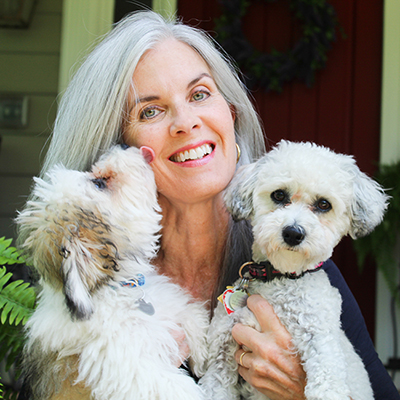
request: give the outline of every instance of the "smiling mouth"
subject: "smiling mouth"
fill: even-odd
[[[193,149],[183,151],[175,154],[170,157],[170,160],[174,162],[182,163],[186,161],[192,160],[196,160],[201,159],[208,155],[212,153],[214,146],[210,144],[205,144]]]

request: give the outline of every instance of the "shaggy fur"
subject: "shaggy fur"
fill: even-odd
[[[172,400],[204,399],[201,389],[187,374],[173,365],[179,358],[178,345],[172,334],[183,330],[191,350],[190,362],[195,374],[204,364],[206,355],[204,339],[208,323],[208,313],[203,304],[197,303],[178,286],[170,282],[168,278],[158,275],[150,262],[157,250],[160,217],[154,178],[151,170],[138,150],[134,148],[123,149],[117,146],[104,155],[90,172],[80,172],[57,167],[48,172],[47,182],[36,177],[34,191],[35,201],[31,201],[17,219],[26,239],[24,247],[40,276],[41,290],[37,308],[27,325],[27,343],[24,354],[25,375],[33,393],[32,400],[45,400],[54,397],[68,381],[88,394],[79,397],[100,400],[161,399]],[[142,274],[145,280],[144,285],[138,285]],[[125,286],[131,278],[134,284]],[[154,309],[154,315],[150,309],[150,302]]]
[[[335,153],[326,148],[309,143],[293,143],[282,141],[279,145],[257,162],[243,167],[234,178],[226,192],[225,198],[227,206],[235,219],[251,219],[254,234],[253,257],[256,262],[269,260],[275,268],[283,274],[302,275],[303,271],[311,270],[331,256],[333,249],[344,235],[348,234],[355,238],[368,234],[381,221],[387,205],[387,198],[381,187],[358,169],[352,157]],[[340,326],[341,298],[337,289],[332,287],[326,274],[323,270],[305,274],[297,279],[281,278],[264,283],[259,280],[250,281],[248,294],[258,293],[267,299],[292,336],[294,348],[300,355],[307,377],[305,393],[308,400],[365,400],[374,399],[368,376],[361,359],[356,353]],[[237,399],[242,395],[244,399],[259,400],[267,398],[238,377],[234,355],[238,348],[230,333],[233,325],[238,322],[260,329],[254,315],[245,307],[228,316],[220,303],[209,328],[210,357],[206,375],[200,380],[209,398],[214,400]]]

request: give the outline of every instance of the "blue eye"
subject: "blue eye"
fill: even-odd
[[[96,178],[91,180],[94,185],[95,185],[97,189],[102,190],[107,188],[107,184],[105,179],[103,178]]]
[[[161,110],[158,109],[153,107],[148,107],[150,108],[145,108],[140,114],[140,118],[143,119],[151,119],[155,117],[161,113]]]
[[[201,101],[209,97],[211,95],[207,92],[203,91],[197,91],[192,95],[192,99],[195,101]]]

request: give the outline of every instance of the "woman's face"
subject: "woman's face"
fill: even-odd
[[[151,163],[160,195],[171,201],[176,201],[193,203],[214,197],[225,188],[233,176],[236,165],[236,152],[234,132],[234,114],[225,100],[219,92],[206,63],[190,46],[173,39],[169,39],[162,42],[143,56],[136,69],[133,78],[135,93],[131,92],[129,119],[124,132],[124,141],[129,145],[150,147],[155,152]]]

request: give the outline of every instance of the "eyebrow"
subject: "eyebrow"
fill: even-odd
[[[157,100],[159,100],[159,96],[153,96],[155,95],[151,96],[148,96],[139,98],[135,100],[135,104],[132,108],[136,105],[140,103],[151,102]],[[189,83],[187,86],[188,89],[193,86],[198,82],[205,77],[212,79],[213,79],[211,75],[207,73],[203,73],[191,81]]]
[[[145,97],[139,98],[135,100],[135,105],[140,104],[138,103],[150,102],[156,100],[160,99],[159,98],[158,96],[149,96]]]
[[[196,78],[191,81],[187,86],[188,89],[192,86],[196,84],[198,82],[205,77],[212,79],[213,79],[211,75],[207,73],[202,73]]]

